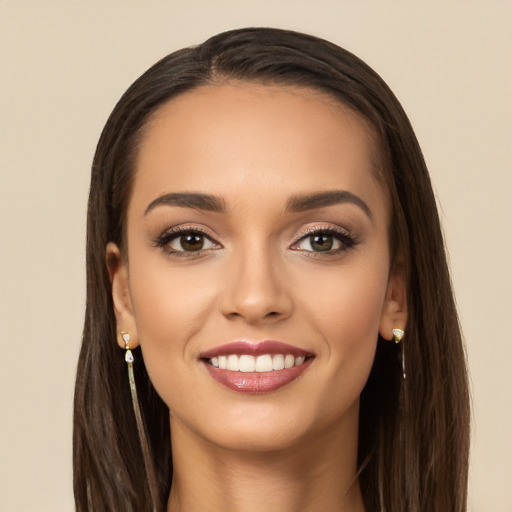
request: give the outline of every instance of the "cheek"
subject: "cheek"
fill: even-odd
[[[170,343],[175,339],[183,338],[195,330],[199,329],[204,322],[205,312],[214,299],[217,286],[214,280],[214,273],[200,266],[190,267],[185,271],[173,268],[166,259],[159,255],[150,254],[141,257],[140,262],[133,258],[130,274],[130,287],[139,335],[142,344],[147,339],[163,338],[161,342]]]
[[[350,338],[362,341],[369,337],[373,339],[377,336],[380,316],[385,297],[388,275],[387,265],[368,265],[355,268],[349,267],[331,275],[327,275],[321,281],[317,279],[314,285],[305,290],[304,297],[313,313],[319,318],[318,324],[323,325],[330,335],[335,337]]]
[[[365,384],[373,363],[378,336],[381,313],[385,297],[387,281],[387,266],[371,265],[362,268],[352,268],[346,272],[340,272],[336,279],[325,279],[322,292],[309,297],[308,305],[303,308],[309,312],[311,324],[315,326],[323,341],[321,356],[326,360],[333,385],[332,389],[337,393],[343,388],[347,396],[357,397]],[[313,288],[309,288],[309,294],[313,293]],[[304,296],[308,296],[306,289]]]
[[[151,339],[159,339],[163,342],[175,344],[178,339],[187,335],[193,334],[194,330],[198,329],[203,321],[204,305],[210,301],[209,296],[204,289],[202,293],[192,282],[182,283],[178,280],[161,278],[151,284],[148,280],[133,288],[135,315],[141,343]]]
[[[177,272],[172,270],[165,259],[146,257],[143,265],[137,265],[137,260],[134,256],[131,261],[130,286],[138,336],[149,376],[157,391],[168,405],[172,400],[171,395],[181,392],[180,385],[190,368],[190,363],[196,363],[193,354],[194,345],[189,342],[204,328],[214,304],[217,285],[210,272],[205,275],[205,271],[199,267],[192,272]]]

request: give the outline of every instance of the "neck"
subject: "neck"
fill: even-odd
[[[278,510],[282,512],[311,512],[321,510],[325,512],[364,512],[362,497],[356,476],[357,458],[357,422],[350,422],[356,427],[346,430],[342,436],[339,429],[315,434],[290,447],[272,451],[234,451],[221,448],[196,435],[176,419],[172,419],[171,424],[174,472],[167,512],[200,512],[206,510],[210,512],[254,512],[264,510]]]

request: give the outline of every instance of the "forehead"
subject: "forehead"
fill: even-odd
[[[268,200],[274,192],[285,190],[291,195],[318,190],[343,188],[369,197],[371,202],[384,194],[377,162],[373,133],[368,123],[343,104],[326,94],[304,87],[267,85],[240,82],[203,86],[175,97],[161,107],[152,115],[141,140],[136,161],[133,193],[134,201],[149,202],[159,195],[175,191],[198,191],[218,195],[231,192],[242,195],[248,191],[261,192]]]

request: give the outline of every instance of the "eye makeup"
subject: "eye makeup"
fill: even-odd
[[[289,249],[303,252],[311,257],[323,257],[336,256],[355,247],[358,243],[358,239],[347,230],[338,226],[328,225],[324,226],[311,226],[300,234],[300,238]]]
[[[310,227],[299,232],[294,242],[289,246],[289,250],[300,252],[310,257],[321,258],[336,257],[358,245],[358,239],[346,229],[336,225],[319,225]],[[218,250],[224,247],[208,230],[196,225],[188,224],[187,225],[175,226],[165,230],[153,240],[153,245],[161,249],[170,256],[177,257],[197,258],[205,255],[213,250]]]

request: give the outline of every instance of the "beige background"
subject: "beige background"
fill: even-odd
[[[116,100],[133,79],[160,57],[177,48],[198,42],[221,30],[248,25],[272,25],[309,32],[332,40],[358,54],[383,75],[405,106],[425,152],[441,206],[462,323],[465,331],[473,386],[474,416],[470,498],[471,512],[511,512],[512,354],[511,344],[512,290],[511,124],[512,4],[504,1],[345,1],[341,0],[277,1],[194,0],[190,1],[0,0],[0,174],[0,377],[1,381],[0,428],[0,512],[72,511],[71,422],[73,383],[82,325],[85,290],[84,257],[85,217],[90,162],[100,130]]]

